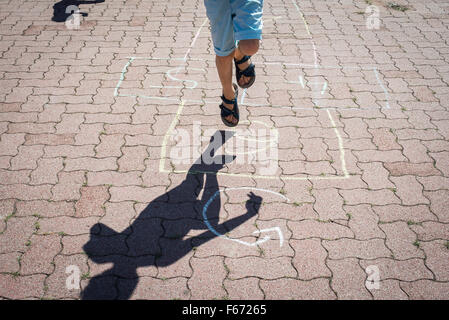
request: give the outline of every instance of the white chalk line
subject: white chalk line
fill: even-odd
[[[159,171],[162,172],[168,172],[166,171],[165,170],[165,163],[166,149],[168,138],[169,137],[179,121],[180,116],[182,112],[184,106],[184,102],[182,101],[181,101],[174,119],[170,125],[169,129],[168,127],[167,133],[164,136],[162,143],[161,150],[161,157],[159,165]]]
[[[313,48],[314,56],[314,66],[317,67],[318,67],[318,62],[316,46],[310,31],[309,28],[308,24],[305,18],[296,1],[294,0],[292,0],[292,2],[300,16],[303,22],[306,29],[306,31],[308,35]]]
[[[208,19],[206,17],[202,24],[199,28],[192,42],[191,43],[189,48],[184,56],[183,60],[186,61],[188,56],[189,56],[191,50],[194,46],[196,41],[200,34],[202,29],[206,23]]]
[[[163,100],[170,101],[180,102],[180,98],[157,96],[134,94],[126,94],[118,93],[118,91],[129,66],[133,60],[141,59],[148,60],[176,60],[183,61],[183,58],[157,58],[135,57],[129,57],[130,61],[124,67],[118,84],[115,89],[115,96],[134,97],[145,99]],[[389,99],[389,95],[378,74],[377,68],[375,67],[363,68],[355,67],[351,69],[372,71],[380,88],[383,90],[385,98],[386,108],[390,109]],[[296,110],[310,110],[310,107],[300,107],[265,104],[255,104],[245,101],[246,95],[246,88],[243,92],[240,104],[251,107],[266,106],[272,107],[289,108]],[[173,78],[170,71],[177,68],[173,68],[166,72],[166,74],[170,72],[169,76],[175,81],[185,82],[189,81],[194,82],[194,86],[186,87],[188,86],[149,86],[156,88],[171,88],[180,89],[184,88],[193,90],[199,84],[194,80],[182,80],[177,78]],[[364,110],[373,109],[373,107],[362,107],[358,108],[346,107],[325,107],[316,105],[315,107],[321,109],[353,109]],[[194,99],[188,99],[184,98],[184,103],[216,103],[216,101],[203,99],[202,100]],[[295,81],[287,81],[287,83],[294,84],[301,84],[302,87],[305,88],[304,80],[302,76],[298,76],[299,82]],[[343,69],[347,67],[335,66],[317,66],[321,69]],[[289,64],[300,67],[314,68],[314,65],[294,64]],[[289,65],[286,63],[278,62],[272,63],[265,62],[259,64],[266,64]],[[205,71],[204,68],[191,68],[192,70],[197,69],[201,71]],[[199,61],[206,61],[203,59],[197,59]],[[324,85],[327,89],[328,83]],[[182,65],[177,67],[182,69]],[[191,60],[196,60],[194,59],[188,59]]]
[[[329,110],[326,110],[337,137],[340,153],[340,159],[342,167],[342,169],[345,178],[349,178],[350,177],[347,171],[345,157],[345,152],[343,142],[343,140],[337,128],[333,118]]]
[[[288,198],[281,194],[277,192],[271,190],[252,187],[236,187],[234,188],[226,188],[216,191],[206,203],[203,208],[202,213],[203,219],[209,230],[217,236],[230,241],[236,242],[243,245],[250,246],[254,246],[259,245],[271,239],[271,237],[267,236],[254,242],[249,242],[234,238],[231,238],[225,235],[221,234],[217,231],[212,226],[208,220],[207,215],[207,210],[209,206],[218,195],[222,192],[234,190],[254,190],[274,194],[281,197],[288,202],[291,202]],[[284,240],[284,238],[280,227],[271,227],[273,228],[268,228],[254,231],[253,234],[260,234],[264,232],[276,231],[279,235],[280,247],[282,247]]]
[[[132,58],[130,58],[123,68],[121,73],[119,81],[116,86],[114,92],[114,96],[118,96],[118,90],[122,83],[124,79],[125,73],[126,73],[128,68],[134,59]]]
[[[192,83],[192,85],[190,86],[184,86],[186,85],[180,86],[173,86],[165,85],[159,86],[149,85],[150,88],[158,88],[177,89],[194,89],[198,86],[198,82],[194,80],[188,80],[190,79],[184,80],[180,79],[172,75],[171,74],[173,70],[177,70],[176,71],[175,75],[177,75],[179,71],[179,70],[183,68],[183,66],[178,66],[178,67],[170,69],[165,73],[171,81],[176,81],[184,83]],[[207,71],[203,68],[191,68],[189,69],[194,70],[206,72]]]
[[[280,105],[266,104],[260,104],[250,103],[246,102],[244,105],[248,107],[265,107],[282,108],[294,110],[311,110],[315,109],[320,110],[327,110],[325,109],[334,110],[360,110],[358,111],[367,110],[371,110],[374,108],[370,107],[323,107],[318,105],[313,107],[300,107]],[[170,97],[151,96],[132,94],[120,94],[117,96],[126,97],[132,97],[153,100],[171,101],[180,104],[181,100],[186,104],[192,103],[197,104],[217,104],[216,100],[210,100],[204,99],[200,100],[194,99],[185,99]]]
[[[171,171],[165,170],[165,165],[167,140],[179,121],[185,103],[190,102],[208,103],[209,101],[205,100],[192,100],[186,99],[182,100],[178,98],[133,95],[129,94],[125,96],[132,96],[152,99],[173,101],[180,102],[180,106],[176,115],[167,133],[164,137],[163,144],[161,151],[160,171],[166,172],[187,173],[187,170],[173,170]],[[283,176],[284,179],[290,180],[325,179],[331,179],[346,178],[350,176],[347,173],[345,160],[344,159],[344,150],[342,138],[328,109],[339,109],[336,107],[323,107],[315,106],[319,109],[326,109],[327,113],[332,124],[339,143],[340,157],[342,164],[342,171],[344,172],[344,176],[312,176],[308,175],[304,177],[299,177]],[[122,76],[123,76],[131,62],[136,59],[163,60],[180,60],[186,62],[191,50],[193,47],[203,27],[207,21],[207,19],[205,19],[196,34],[189,48],[183,58],[159,58],[131,57],[127,64],[122,71]],[[315,68],[323,68],[323,66],[319,66],[317,60],[316,48],[314,43],[306,21],[296,2],[292,0],[302,19],[313,46],[315,60],[313,65],[277,62],[265,63],[268,64],[280,64],[296,66],[307,66]],[[232,173],[218,172],[219,175],[238,176],[245,176],[255,178],[262,178],[277,179],[282,177],[277,177],[256,175],[234,174]],[[310,108],[306,108],[287,106],[275,106],[267,104],[266,106],[296,109],[310,110]],[[377,80],[387,96],[387,93],[385,87],[383,87],[377,74],[377,69],[373,68]],[[118,89],[124,77],[122,77],[116,88],[116,92],[118,95]],[[207,61],[204,59],[197,59],[191,58],[192,61]],[[340,67],[330,66],[330,68],[336,68],[341,69],[345,67]],[[242,96],[242,103],[243,103],[246,90]],[[363,108],[344,108],[347,109],[355,109],[359,110]],[[252,106],[261,106],[258,104],[254,104]],[[213,100],[209,103],[215,103]],[[322,94],[325,89],[323,87]],[[176,78],[176,80],[182,81],[181,80]],[[324,84],[327,88],[327,83]],[[251,106],[251,103],[246,105]],[[303,83],[300,84],[304,87]]]
[[[378,68],[373,68],[373,70],[379,85],[380,85],[384,92],[386,105],[386,109],[390,109],[389,99],[389,95],[388,92],[381,81],[380,80],[379,75],[377,69]]]
[[[266,179],[304,180],[323,180],[346,179],[350,177],[346,169],[346,163],[344,157],[344,148],[343,141],[334,121],[329,111],[327,112],[338,141],[340,156],[342,167],[341,169],[344,175],[337,175],[333,176],[329,175],[319,176],[308,175],[302,176],[291,176],[287,175],[273,176],[250,174],[222,172],[197,171],[198,173],[215,174],[218,176],[243,177],[247,178]],[[186,174],[194,174],[186,170],[178,170],[174,169],[170,170],[165,169],[165,165],[167,158],[167,144],[168,140],[179,121],[183,109],[185,104],[183,100],[182,100],[178,108],[177,112],[164,137],[162,143],[160,164],[159,167],[159,172],[167,173]]]

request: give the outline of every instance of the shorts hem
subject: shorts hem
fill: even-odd
[[[244,40],[257,39],[261,40],[262,38],[262,31],[248,30],[250,31],[243,31],[235,33],[235,38],[237,41]]]
[[[236,48],[236,47],[231,48],[233,49],[225,50],[226,51],[222,50],[221,50],[214,48],[214,50],[217,56],[227,56],[231,54]]]

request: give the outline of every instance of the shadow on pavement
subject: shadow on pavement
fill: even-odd
[[[53,14],[52,21],[57,22],[65,22],[69,16],[73,14],[75,9],[70,6],[74,6],[79,7],[79,5],[86,4],[93,4],[105,2],[105,0],[80,1],[76,0],[63,0],[54,4],[53,9],[54,10]],[[86,13],[80,12],[78,13],[85,17],[89,15]]]
[[[225,164],[233,161],[236,156],[215,156],[215,151],[221,146],[232,136],[233,132],[217,131],[211,139],[210,143],[199,159],[192,166],[181,184],[151,201],[129,227],[122,232],[118,233],[105,225],[100,223],[93,226],[90,232],[90,240],[83,247],[89,258],[97,264],[112,263],[113,267],[92,278],[81,294],[82,299],[129,299],[138,283],[137,268],[148,266],[166,267],[178,261],[192,250],[193,246],[197,247],[216,237],[217,234],[208,229],[202,217],[202,209],[213,195],[219,191],[219,187],[216,174]],[[209,225],[221,235],[234,229],[258,213],[263,198],[249,192],[246,204],[247,213],[218,225],[221,204],[220,197],[216,197],[207,208]],[[191,230],[202,230],[207,230],[200,234],[183,239]],[[203,190],[201,199],[197,198]]]

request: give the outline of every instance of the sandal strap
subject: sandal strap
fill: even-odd
[[[224,103],[229,104],[234,104],[234,106],[236,102],[236,98],[235,98],[231,100],[228,99],[223,96],[225,95],[222,95],[221,98]]]
[[[251,77],[255,76],[255,65],[251,63],[246,69],[242,70],[240,70],[240,73],[247,77]]]
[[[221,110],[221,116],[223,117],[227,117],[231,115],[235,117],[237,119],[239,118],[238,114],[237,114],[235,105],[234,104],[234,109],[229,109],[222,104],[219,106]]]
[[[237,96],[238,98],[238,91],[237,87],[234,83],[233,85],[236,91],[235,92],[235,98],[231,100],[226,98],[223,94],[221,98],[223,102],[220,106],[219,104],[219,106],[221,110],[221,115],[222,117],[226,117],[230,115],[234,116],[237,120],[239,118],[238,109]],[[235,107],[232,110],[227,108],[223,103],[231,104]]]
[[[235,110],[231,110],[227,108],[222,104],[219,105],[219,106],[222,111],[222,116],[226,117],[230,115],[233,115],[233,111]]]
[[[235,63],[238,65],[243,63],[247,61],[252,57],[250,56],[245,56],[240,60],[238,61],[234,58]]]

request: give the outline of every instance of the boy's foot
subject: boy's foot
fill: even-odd
[[[224,123],[228,126],[235,126],[238,124],[239,120],[239,113],[237,101],[238,95],[238,90],[237,85],[233,84],[234,91],[234,95],[231,99],[223,94],[222,99],[222,103],[220,106],[221,110],[221,116]]]
[[[234,59],[236,70],[236,78],[238,83],[241,88],[248,88],[252,86],[255,80],[256,75],[255,74],[255,66],[250,60],[251,56],[244,56],[242,59],[238,60],[235,57]]]

